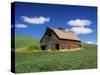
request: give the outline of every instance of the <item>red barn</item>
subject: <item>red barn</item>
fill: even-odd
[[[40,45],[42,50],[50,49],[53,50],[67,49],[80,48],[81,46],[81,42],[79,38],[74,34],[76,33],[71,32],[67,32],[64,30],[60,28],[56,29],[57,28],[47,28],[47,29],[42,38],[40,41]]]

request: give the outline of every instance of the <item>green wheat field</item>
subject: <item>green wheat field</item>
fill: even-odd
[[[98,68],[97,67],[97,45],[82,43],[82,46],[80,50],[74,51],[42,51],[40,48],[39,43],[40,39],[36,38],[29,37],[23,36],[16,36],[15,41],[16,41],[15,58],[15,72],[18,73],[35,72],[53,71],[70,70],[88,69]],[[30,40],[27,40],[28,39]]]

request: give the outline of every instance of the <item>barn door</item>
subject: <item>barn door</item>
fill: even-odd
[[[43,50],[46,50],[46,46],[44,45],[45,46],[41,46],[42,51]]]
[[[55,47],[58,51],[59,49],[59,44],[56,44]]]

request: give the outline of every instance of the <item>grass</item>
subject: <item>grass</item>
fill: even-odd
[[[15,41],[15,47],[18,48],[26,47],[31,46],[39,46],[39,43],[40,39],[39,38],[35,38],[28,36],[16,36],[14,40],[13,36],[12,35],[12,41]]]
[[[68,51],[68,52],[66,51],[60,52],[62,51],[40,51],[42,50],[35,51],[34,48],[30,47],[32,48],[28,48],[25,50],[23,50],[19,52],[20,51],[16,51],[16,59],[15,57],[16,61],[15,67],[16,69],[16,73],[20,73],[33,72],[51,71],[69,70],[82,69],[87,69],[96,68],[97,66],[97,47],[96,45],[88,44],[82,44],[82,48],[80,50],[74,51],[70,51],[72,52]]]

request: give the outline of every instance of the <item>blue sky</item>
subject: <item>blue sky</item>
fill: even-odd
[[[65,31],[72,31],[76,33],[78,37],[82,40],[80,41],[91,43],[96,43],[97,41],[97,9],[96,7],[80,6],[66,5],[62,5],[46,4],[30,3],[16,2],[15,5],[15,25],[16,35],[32,36],[33,37],[37,38],[41,38],[43,35],[47,27],[57,28],[61,27],[65,29]]]

